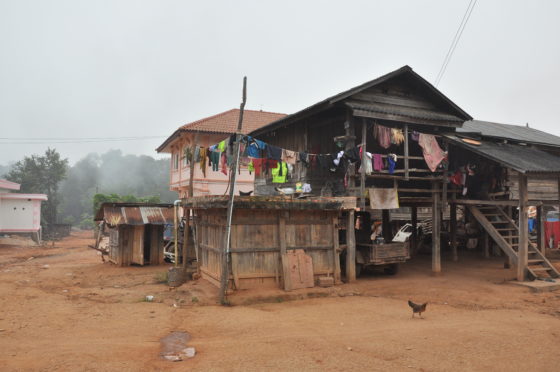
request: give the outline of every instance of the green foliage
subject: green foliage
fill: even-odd
[[[42,210],[42,222],[47,225],[57,223],[57,211],[60,201],[58,192],[60,183],[66,176],[68,168],[68,160],[61,158],[59,153],[54,149],[49,148],[43,156],[37,155],[32,155],[14,164],[12,168],[7,174],[6,179],[21,184],[21,191],[25,193],[42,193],[47,195],[48,199],[44,204]]]

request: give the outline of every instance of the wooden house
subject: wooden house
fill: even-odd
[[[346,167],[314,167],[307,162],[297,162],[285,187],[294,187],[296,182],[310,183],[313,195],[358,196],[360,210],[372,214],[379,211],[369,200],[372,189],[394,190],[400,207],[409,207],[412,224],[416,227],[418,208],[430,207],[432,214],[432,269],[435,274],[441,272],[441,247],[442,213],[445,209],[450,215],[451,257],[457,261],[456,224],[457,206],[462,204],[481,226],[517,267],[518,279],[523,280],[528,277],[547,276],[557,277],[558,273],[544,256],[543,227],[543,205],[558,205],[558,179],[560,168],[559,146],[560,138],[528,128],[477,121],[409,67],[405,66],[386,75],[326,99],[250,133],[255,138],[283,149],[310,154],[338,154],[358,147],[364,149],[359,156],[361,161],[367,152],[374,153],[384,161],[392,154],[396,155],[395,169],[385,169],[369,172],[363,166],[359,172],[356,165],[350,164]],[[539,208],[538,243],[530,243],[526,228],[519,228],[527,225],[527,210],[530,204]],[[270,178],[263,174],[255,179],[255,195],[273,195],[277,187]],[[469,167],[468,180],[477,183],[467,191],[451,182],[453,173],[461,167]],[[350,240],[347,246],[346,275],[349,281],[355,279],[355,245]],[[435,167],[429,168],[427,160],[434,161],[427,139],[436,141],[442,155]],[[389,209],[381,209],[385,240],[392,238]],[[378,131],[387,129],[402,134],[399,143],[388,143]],[[343,218],[347,218],[347,237],[355,235],[354,227],[355,211],[348,211]],[[478,186],[485,186],[486,190],[473,193]],[[415,228],[410,243],[416,245]],[[423,137],[417,142],[411,138],[418,134]]]
[[[99,238],[105,233],[109,233],[109,250],[108,254],[110,262],[120,266],[141,265],[155,265],[162,264],[164,260],[163,236],[165,225],[173,224],[174,219],[173,215],[174,209],[172,204],[121,203],[103,203],[97,213],[94,220],[100,223]]]

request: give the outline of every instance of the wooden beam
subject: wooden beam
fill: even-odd
[[[490,248],[489,236],[487,232],[483,232],[483,246],[484,256],[485,258],[489,258],[490,256],[490,252],[489,248]]]
[[[437,275],[441,273],[441,245],[440,238],[441,223],[440,216],[441,218],[440,209],[440,197],[439,193],[433,193],[432,210],[432,272]],[[433,182],[432,186],[436,191],[439,187],[437,182]]]
[[[418,236],[417,232],[418,222],[417,213],[417,209],[416,205],[409,208],[411,208],[411,216],[412,232],[410,241],[411,245],[411,252],[415,253],[417,252],[418,244]]]
[[[499,201],[483,200],[457,199],[453,200],[448,201],[450,204],[469,205],[480,205],[501,206],[517,206],[519,202],[510,200]]]
[[[292,286],[290,273],[290,269],[287,254],[286,231],[286,216],[287,212],[282,212],[284,213],[280,213],[279,220],[278,238],[280,250],[280,257],[281,261],[283,282],[284,286],[284,290],[291,290]]]
[[[453,261],[457,262],[458,260],[457,226],[457,204],[450,204],[450,238],[452,253],[452,257]]]
[[[351,282],[356,280],[356,251],[355,228],[355,210],[349,210],[347,215],[346,238],[347,247],[346,260],[346,276],[347,282]]]
[[[382,232],[385,243],[388,243],[392,241],[392,233],[390,217],[390,211],[387,209],[383,209],[382,212]]]
[[[355,128],[354,117],[352,116],[352,112],[349,108],[347,111],[347,118],[345,124],[345,135],[347,138],[345,146],[345,150],[351,150],[356,146],[355,141]],[[349,176],[348,183],[348,187],[355,187],[355,177],[356,173],[355,164],[353,163],[348,165],[347,171]]]
[[[182,259],[182,267],[185,272],[187,268],[188,247],[188,243],[190,226],[190,209],[186,208],[183,208],[183,212],[185,220],[183,235]]]
[[[340,262],[339,229],[338,230],[339,217],[334,215],[332,219],[333,237],[333,265],[334,271],[333,275],[335,283],[341,283],[341,273]],[[355,275],[355,266],[354,267],[354,277]],[[353,264],[355,265],[355,259]]]
[[[537,225],[537,247],[540,249],[543,256],[546,256],[546,250],[547,244],[545,236],[545,227],[546,215],[544,211],[544,207],[540,205],[537,209],[537,215],[536,219]]]
[[[364,160],[366,158],[367,140],[367,122],[365,118],[362,119],[362,136],[361,159],[361,170],[360,174],[361,178],[360,183],[360,207],[363,212],[366,206],[365,201],[366,197],[365,196],[365,185],[366,175],[365,171]]]
[[[404,172],[404,179],[407,180],[409,179],[409,140],[408,125],[404,123]]]
[[[519,241],[518,252],[517,269],[517,281],[524,281],[527,276],[528,252],[528,199],[527,180],[527,176],[520,173],[519,176],[519,236],[518,243]]]

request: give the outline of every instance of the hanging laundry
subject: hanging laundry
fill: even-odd
[[[189,164],[192,160],[192,148],[188,147],[185,147],[184,150],[184,154],[185,164]]]
[[[354,163],[361,160],[361,156],[360,154],[361,148],[355,147],[354,148],[344,151],[344,154],[347,159],[352,163]]]
[[[415,131],[413,131],[410,135],[411,140],[412,140],[416,142],[418,142],[419,138],[419,132]]]
[[[255,176],[260,176],[263,171],[263,164],[267,159],[260,158],[256,158],[251,160],[254,168]]]
[[[225,175],[227,175],[227,156],[225,152],[222,152],[221,155],[221,160],[220,158],[221,166],[221,172]]]
[[[224,140],[218,143],[217,148],[220,152],[224,152],[226,148],[226,141]]]
[[[285,162],[278,162],[276,167],[272,169],[272,182],[275,183],[285,183],[287,178],[287,166]]]
[[[212,151],[211,150],[209,159],[211,163],[213,172],[214,171],[219,171],[220,153],[217,151]]]
[[[309,162],[311,170],[312,169],[316,169],[318,165],[318,156],[315,154],[309,154],[308,157]]]
[[[364,169],[365,174],[370,174],[373,172],[372,161],[372,154],[368,152],[366,152],[358,172],[362,172],[362,166]]]
[[[337,157],[333,159],[333,163],[335,166],[339,166],[341,160],[344,155],[344,151],[339,151],[336,156]]]
[[[207,149],[203,147],[201,147],[199,153],[200,158],[199,161],[200,168],[204,176],[205,178],[206,176],[206,171],[207,153]]]
[[[259,140],[251,137],[247,137],[248,142],[246,150],[246,155],[250,157],[257,158],[261,158],[262,156],[263,158],[262,153],[266,148],[266,143]]]
[[[399,208],[399,204],[398,193],[397,188],[369,188],[370,209],[395,209]]]
[[[296,154],[298,154],[294,151],[283,149],[282,152],[282,161],[283,161],[289,164],[295,165],[296,163]]]
[[[402,130],[401,129],[393,128],[391,130],[391,143],[398,145],[402,144],[404,141],[404,135]]]
[[[253,161],[251,160],[248,165],[247,168],[249,172],[250,176],[255,170],[255,169]]]
[[[453,175],[449,177],[450,182],[458,186],[462,186],[463,184],[463,179],[462,172],[459,170],[457,170]]]
[[[277,160],[281,160],[282,156],[282,149],[278,147],[270,145],[268,145],[266,146],[267,154],[267,158]]]
[[[388,154],[387,156],[388,166],[388,170],[390,174],[393,174],[395,169],[397,160],[397,156],[394,154]]]
[[[305,152],[299,152],[298,156],[298,160],[306,167],[309,167],[309,163],[308,154]]]
[[[196,145],[194,149],[193,159],[193,163],[199,162],[200,160],[200,146]]]
[[[391,128],[390,128],[376,124],[374,126],[374,137],[377,139],[380,146],[386,149],[390,147],[391,145]]]
[[[419,145],[422,147],[424,158],[430,170],[433,172],[437,169],[438,166],[445,157],[444,153],[440,147],[434,135],[420,133],[419,138]]]
[[[380,171],[384,168],[383,159],[381,154],[372,154],[373,160],[373,167],[374,171]]]

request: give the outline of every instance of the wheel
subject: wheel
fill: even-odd
[[[356,262],[355,269],[356,273],[356,277],[359,277],[361,273],[363,268],[363,264],[357,263]]]
[[[384,268],[384,273],[388,275],[394,275],[398,273],[399,269],[399,264],[397,263],[393,264],[391,264]]]

